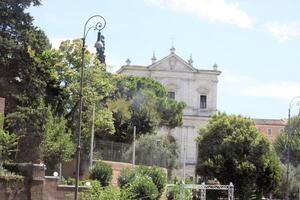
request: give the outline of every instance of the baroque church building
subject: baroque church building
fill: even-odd
[[[180,157],[179,157],[181,165],[184,169],[177,172],[176,175],[190,176],[194,176],[194,171],[197,159],[197,148],[195,140],[198,135],[198,130],[206,125],[209,119],[217,110],[217,93],[218,77],[221,73],[216,64],[210,69],[199,69],[193,66],[193,61],[191,57],[188,61],[186,61],[177,55],[174,47],[171,47],[169,55],[158,61],[153,54],[152,64],[146,66],[136,65],[132,65],[129,59],[126,60],[126,65],[122,66],[116,73],[123,74],[145,76],[151,77],[165,86],[170,98],[185,102],[186,106],[183,112],[183,126],[170,130],[171,134],[175,139],[180,149]],[[157,132],[160,134],[166,134],[168,130],[166,128],[162,128]]]

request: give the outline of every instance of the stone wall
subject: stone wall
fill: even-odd
[[[43,164],[16,164],[12,164],[5,166],[5,167],[14,172],[23,176],[23,179],[18,178],[21,176],[6,176],[0,177],[0,200],[68,200],[74,199],[75,187],[76,186],[60,185],[59,186],[58,177],[50,177],[44,176],[45,172],[45,168]],[[79,192],[89,189],[89,187],[81,186],[79,188]]]
[[[24,181],[14,176],[0,176],[0,199],[3,200],[27,200],[27,195],[25,187]]]
[[[75,186],[73,185],[59,185],[59,177],[47,176],[46,175],[44,183],[43,200],[73,200],[74,198],[75,190]],[[89,189],[89,187],[85,186],[79,186],[79,192],[81,192]]]

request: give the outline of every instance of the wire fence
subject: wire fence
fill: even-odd
[[[93,156],[94,160],[105,160],[110,161],[121,162],[132,163],[132,159],[133,155],[132,150],[133,152],[132,144],[116,142],[111,141],[97,140],[95,143],[94,152]],[[166,168],[167,166],[167,158],[159,152],[151,151],[143,151],[136,149],[135,156],[135,165],[157,166]]]

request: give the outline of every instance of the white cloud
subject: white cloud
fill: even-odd
[[[119,58],[114,58],[108,55],[106,57],[107,71],[112,72],[110,73],[115,73],[121,66],[125,64],[125,60],[117,59]]]
[[[267,97],[279,99],[287,101],[291,100],[294,96],[300,95],[300,83],[294,82],[273,82],[275,83],[261,84],[249,88],[245,88],[242,93],[247,96],[262,97]]]
[[[228,71],[224,71],[220,77],[220,87],[227,92],[233,93],[239,95],[250,97],[262,97],[281,100],[285,102],[289,102],[294,96],[300,96],[300,82],[286,81],[279,81],[266,83],[258,80],[255,78],[250,76],[246,76],[242,74],[235,73]]]
[[[273,22],[265,24],[265,30],[269,32],[275,37],[282,43],[287,41],[293,38],[297,38],[300,37],[300,24],[285,24],[277,22]]]
[[[235,3],[226,3],[225,0],[143,0],[148,4],[163,7],[170,7],[177,11],[184,11],[192,14],[202,19],[210,19],[208,20],[232,24],[242,28],[250,28],[253,22],[250,16],[244,11],[240,8],[239,4]]]
[[[51,44],[52,44],[52,48],[57,49],[58,49],[62,41],[67,40],[69,39],[67,38],[51,38],[49,39]]]

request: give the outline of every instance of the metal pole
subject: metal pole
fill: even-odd
[[[135,155],[136,151],[135,153],[135,147],[136,133],[136,126],[132,127],[134,128],[133,137],[133,151],[132,162],[132,166],[135,167]]]
[[[83,98],[83,77],[85,49],[85,45],[86,37],[89,31],[93,28],[95,29],[93,30],[97,30],[100,32],[106,26],[106,22],[104,18],[100,15],[94,15],[87,20],[84,26],[84,29],[82,41],[82,53],[81,57],[82,61],[80,71],[80,82],[79,101],[79,111],[78,124],[77,129],[78,127],[77,134],[77,139],[76,158],[76,167],[75,186],[75,200],[78,200],[78,185],[79,181],[80,161],[81,141],[81,124],[82,118]],[[91,28],[86,29],[88,23],[92,18],[96,18],[96,17],[100,18],[103,22],[98,22],[93,26],[89,27]]]
[[[90,160],[89,164],[91,170],[92,167],[93,160],[93,156],[94,140],[94,130],[95,114],[95,102],[93,106],[92,121],[92,125],[91,134],[91,138],[90,153]]]
[[[289,173],[290,157],[290,117],[291,107],[289,107],[288,114],[288,123],[287,138],[287,144],[288,142],[287,147],[288,152],[287,159],[287,164],[286,179],[286,192],[285,199],[288,200],[289,198]]]
[[[78,188],[80,163],[80,159],[81,143],[81,123],[82,117],[83,97],[83,75],[84,63],[85,45],[85,38],[86,37],[82,38],[83,43],[82,50],[82,62],[80,76],[80,98],[79,113],[78,124],[77,143],[76,162],[76,170],[75,189],[75,200],[79,199],[78,198]]]

